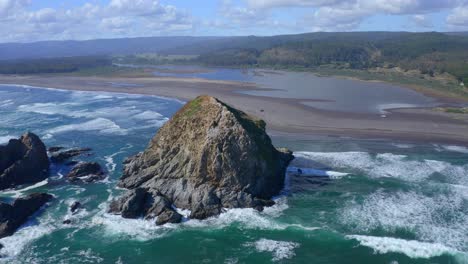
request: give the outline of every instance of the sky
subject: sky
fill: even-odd
[[[0,0],[0,42],[30,42],[46,40],[82,40],[89,39],[152,36],[181,36],[274,35],[326,31],[468,31],[468,0],[202,0],[44,0]]]

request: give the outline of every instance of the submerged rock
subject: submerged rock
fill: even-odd
[[[31,216],[45,204],[53,198],[53,196],[45,193],[35,193],[24,197],[16,199],[12,204],[4,203],[0,203],[0,238],[12,235],[16,230],[18,228],[26,222],[30,216]]]
[[[80,209],[82,206],[82,205],[79,201],[75,201],[75,203],[74,201],[70,207],[70,212],[73,214],[75,214],[79,208]]]
[[[8,144],[0,147],[0,190],[14,187],[18,185],[25,184],[36,183],[45,179],[48,177],[49,165],[46,148],[44,144],[37,135],[29,132],[23,135],[18,139],[11,139]]]
[[[64,147],[58,146],[52,146],[54,147],[49,147],[48,150],[48,152],[52,153],[60,151],[60,150],[64,149]]]
[[[250,116],[227,105],[215,98],[207,96],[201,96],[186,104],[169,122],[162,127],[144,152],[140,153],[124,162],[124,172],[118,185],[131,191],[112,203],[110,211],[129,218],[142,216],[149,217],[158,216],[158,223],[178,221],[182,219],[172,207],[191,210],[191,218],[203,219],[221,213],[222,208],[240,208],[249,207],[261,210],[266,206],[274,204],[271,200],[272,196],[277,195],[283,187],[286,167],[293,157],[289,150],[274,148],[269,137],[266,133],[264,121]]]
[[[65,176],[67,177],[69,181],[74,182],[80,181],[88,183],[96,181],[101,180],[104,178],[104,173],[101,167],[98,163],[94,162],[80,162],[72,168],[72,170]]]
[[[52,154],[50,158],[52,162],[57,163],[62,163],[66,162],[70,158],[85,154],[92,150],[91,148],[74,148],[76,149],[72,149],[58,152],[60,151],[58,150],[52,153]]]

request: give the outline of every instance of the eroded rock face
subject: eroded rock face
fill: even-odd
[[[18,228],[27,221],[30,216],[31,216],[44,205],[53,198],[53,196],[45,193],[35,193],[24,197],[16,199],[12,204],[4,203],[0,203],[0,238],[12,235],[16,230]]]
[[[45,146],[38,136],[29,132],[23,135],[18,139],[11,139],[8,144],[0,147],[0,190],[14,187],[18,185],[34,183],[41,181],[48,177],[49,163]]]
[[[88,183],[96,181],[101,180],[104,178],[104,173],[101,167],[98,163],[94,162],[80,162],[72,168],[72,169],[67,175],[68,180],[72,182],[83,182]]]
[[[125,217],[152,216],[173,221],[181,220],[170,205],[174,205],[178,208],[191,210],[191,218],[202,219],[219,214],[223,208],[250,207],[260,209],[273,204],[270,197],[278,194],[283,187],[286,167],[293,157],[291,152],[274,148],[265,130],[265,122],[252,117],[225,104],[213,97],[201,96],[188,103],[165,124],[151,141],[145,151],[125,161],[125,167],[119,186],[132,190],[118,200],[113,202],[110,211],[121,214]]]

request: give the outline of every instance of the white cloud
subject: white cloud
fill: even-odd
[[[468,30],[468,5],[466,6],[462,6],[455,8],[452,12],[447,18],[447,23],[449,27],[453,29],[457,29]]]
[[[252,9],[256,12],[268,10],[279,10],[287,7],[303,9],[306,14],[303,19],[299,24],[303,25],[305,31],[332,31],[351,30],[355,29],[366,19],[375,15],[408,15],[412,16],[412,23],[418,23],[420,27],[424,27],[428,28],[433,25],[426,15],[434,12],[438,12],[445,9],[452,9],[461,6],[466,6],[468,0],[328,0],[244,0],[245,6],[249,8],[243,12],[245,13]],[[453,24],[466,24],[466,8],[457,8],[454,12],[447,20]]]
[[[30,0],[0,0],[0,20],[4,20],[15,13],[27,6],[30,2]]]
[[[416,27],[425,28],[429,28],[433,27],[433,24],[430,18],[426,15],[423,15],[419,14],[417,15],[412,15],[410,19],[411,19],[411,21]]]
[[[194,26],[191,15],[171,5],[165,5],[156,0],[112,0],[107,4],[96,4],[86,3],[80,6],[66,9],[54,8],[47,8],[31,11],[25,8],[29,2],[25,0],[0,0],[0,14],[4,14],[0,24],[0,32],[7,32],[0,36],[0,42],[23,41],[33,41],[55,39],[84,39],[110,37],[131,37],[163,34],[165,35],[186,33],[193,30]]]

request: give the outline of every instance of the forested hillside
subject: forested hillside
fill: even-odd
[[[252,44],[242,48],[228,48],[202,54],[196,59],[200,63],[218,66],[251,66],[285,68],[312,68],[326,65],[340,69],[365,69],[379,67],[384,67],[388,68],[399,67],[404,70],[419,70],[423,73],[433,74],[446,72],[454,76],[461,81],[468,82],[468,36],[438,33],[377,33],[335,33],[321,38],[292,41],[264,48],[265,45],[261,39],[258,49]]]

